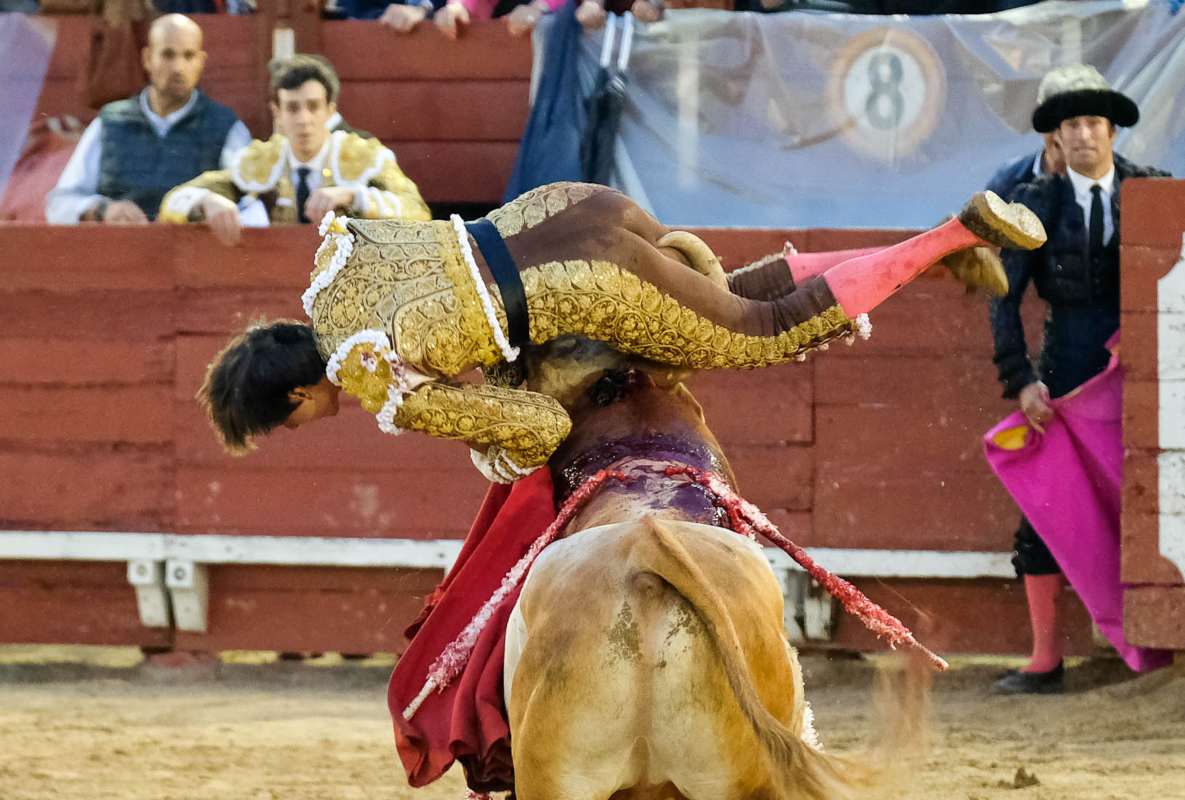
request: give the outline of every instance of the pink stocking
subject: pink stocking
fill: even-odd
[[[1031,672],[1046,672],[1055,668],[1063,660],[1064,642],[1061,634],[1058,617],[1058,603],[1063,587],[1063,575],[1055,573],[1044,575],[1025,575],[1024,580],[1029,613],[1033,636],[1033,646],[1030,662],[1022,671]]]
[[[886,248],[880,247],[867,248],[811,253],[802,253],[795,251],[785,253],[784,258],[789,267],[795,285],[800,285],[808,279],[822,273],[843,262],[853,258],[878,252]]]
[[[847,317],[869,312],[940,259],[954,252],[985,243],[956,219],[952,219],[946,223],[898,244],[845,260],[825,271],[822,276]]]

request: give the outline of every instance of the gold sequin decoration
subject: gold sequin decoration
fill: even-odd
[[[354,133],[341,138],[337,153],[336,164],[338,173],[343,181],[350,183],[359,181],[365,173],[377,169],[378,159],[385,148],[379,139],[366,139]]]
[[[283,153],[284,136],[275,134],[266,141],[255,140],[250,143],[237,163],[237,170],[238,176],[245,184],[270,185],[272,174]]]
[[[560,182],[542,186],[527,192],[488,214],[487,218],[491,220],[503,237],[508,237],[539,224],[547,219],[601,191],[608,191],[605,187],[593,184]]]
[[[501,357],[480,306],[480,300],[461,255],[451,225],[446,222],[375,221],[351,220],[348,225],[354,236],[353,252],[332,283],[319,293],[313,307],[312,320],[322,355],[327,358],[341,343],[359,330],[374,328],[386,331],[400,357],[409,365],[429,374],[458,375],[477,365],[496,363]],[[327,249],[318,262],[327,264],[331,254]]]
[[[477,447],[496,445],[503,448],[520,467],[529,468],[544,464],[570,431],[571,420],[559,402],[548,396],[528,391],[478,385],[453,386],[430,382],[406,397],[394,419],[399,428],[418,430],[439,438],[463,440]]]
[[[361,343],[354,346],[339,367],[337,375],[339,384],[346,393],[360,400],[362,407],[370,413],[377,414],[388,400],[388,385],[394,383],[395,378],[390,363],[369,343]]]
[[[786,362],[837,337],[851,333],[855,326],[837,305],[771,338],[734,332],[697,314],[651,284],[609,262],[566,261],[549,263],[522,271],[530,318],[531,341],[539,345],[565,334],[577,334],[609,343],[620,350],[669,365],[698,369],[721,368],[751,368]]]
[[[327,358],[345,339],[362,329],[376,328],[387,332],[400,356],[408,365],[430,374],[457,376],[475,367],[493,365],[502,360],[450,223],[350,220],[355,246],[344,268],[315,300],[312,317],[322,354]],[[610,262],[573,260],[533,266],[521,272],[527,297],[532,342],[540,345],[565,334],[575,334],[610,343],[619,350],[673,366],[698,369],[760,367],[790,360],[854,329],[852,322],[837,305],[775,336],[763,337],[736,332],[708,320],[640,278]],[[489,289],[497,318],[505,331],[505,315],[496,286]],[[328,247],[319,262],[326,265],[331,254]]]

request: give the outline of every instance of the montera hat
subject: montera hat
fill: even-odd
[[[1063,120],[1079,116],[1104,116],[1117,126],[1132,127],[1139,121],[1139,111],[1136,103],[1123,94],[1113,90],[1097,69],[1089,65],[1077,64],[1056,68],[1045,75],[1038,88],[1037,107],[1033,113],[1032,122],[1034,129],[1041,134],[1056,130]]]

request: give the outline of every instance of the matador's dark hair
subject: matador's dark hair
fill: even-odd
[[[321,83],[325,88],[328,103],[336,103],[340,90],[340,79],[330,62],[321,56],[299,53],[284,59],[274,59],[267,64],[270,75],[269,96],[272,101],[279,103],[279,89],[294,90],[311,80]]]
[[[228,452],[239,456],[253,448],[251,437],[265,434],[281,424],[298,405],[289,399],[289,392],[299,387],[318,384],[324,376],[326,364],[317,349],[312,328],[306,324],[289,320],[278,320],[268,323],[255,323],[233,338],[208,366],[204,381],[196,396]]]

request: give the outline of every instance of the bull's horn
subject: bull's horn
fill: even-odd
[[[693,269],[709,278],[715,283],[723,288],[727,288],[727,281],[724,270],[719,260],[708,245],[698,237],[687,231],[676,230],[668,233],[659,239],[656,244],[657,247],[667,247],[677,250],[687,258]]]

